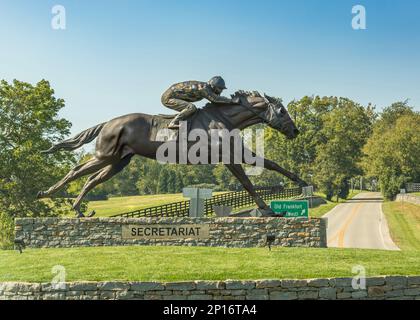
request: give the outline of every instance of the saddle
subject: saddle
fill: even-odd
[[[177,114],[167,115],[163,114],[159,114],[152,117],[152,122],[151,135],[150,137],[151,141],[161,142],[168,141],[177,141],[178,137],[179,129],[169,129],[168,126],[172,120]],[[192,115],[183,121],[187,121],[187,135],[191,128],[192,118],[193,120],[194,115]]]

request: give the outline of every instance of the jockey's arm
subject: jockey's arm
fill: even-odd
[[[222,104],[222,103],[229,104],[233,103],[232,99],[222,96],[220,96],[211,91],[210,89],[206,88],[202,90],[203,96],[205,98],[211,102],[213,103],[217,103]]]

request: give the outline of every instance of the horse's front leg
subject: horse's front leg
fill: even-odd
[[[255,161],[251,163],[243,162],[253,166],[258,166],[259,164],[263,164],[263,168],[265,168],[269,170],[275,171],[285,176],[291,180],[295,182],[301,187],[309,186],[308,185],[308,183],[301,179],[295,174],[281,167],[276,163],[270,160],[257,156],[254,152],[248,151],[251,152]]]
[[[266,213],[272,213],[272,211],[267,205],[264,201],[256,192],[254,188],[254,187],[249,179],[246,175],[244,170],[240,164],[224,164],[240,182],[246,190],[251,196],[252,197],[259,208],[265,211],[269,211]]]

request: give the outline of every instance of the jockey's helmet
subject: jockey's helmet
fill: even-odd
[[[224,79],[220,76],[216,76],[212,78],[208,82],[213,89],[217,89],[221,91],[225,89],[227,89],[225,85],[225,83]]]

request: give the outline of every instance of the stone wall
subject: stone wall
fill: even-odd
[[[396,201],[403,201],[412,203],[418,205],[420,205],[420,196],[417,196],[409,194],[398,194],[396,198]]]
[[[253,247],[266,245],[267,235],[275,235],[275,241],[272,245],[302,247],[326,247],[326,219],[274,218],[187,218],[94,218],[74,219],[52,218],[19,218],[15,220],[15,238],[23,241],[28,248],[55,247],[109,246],[138,245],[183,245],[237,247]],[[206,226],[208,235],[206,238],[190,238],[186,237],[170,239],[128,239],[122,235],[124,226],[131,226],[133,225],[148,225],[165,226],[195,225]]]
[[[50,283],[0,283],[0,300],[14,300],[18,299],[29,300],[50,299],[95,300],[110,299],[129,300],[133,299],[144,300],[290,300],[323,299],[333,300],[340,299],[387,299],[398,300],[402,299],[413,300],[420,300],[420,276],[388,276],[380,277],[366,278],[366,289],[352,289],[352,278],[339,278],[300,280],[215,281],[172,282],[167,283],[159,282],[79,282],[58,284],[54,286]]]

